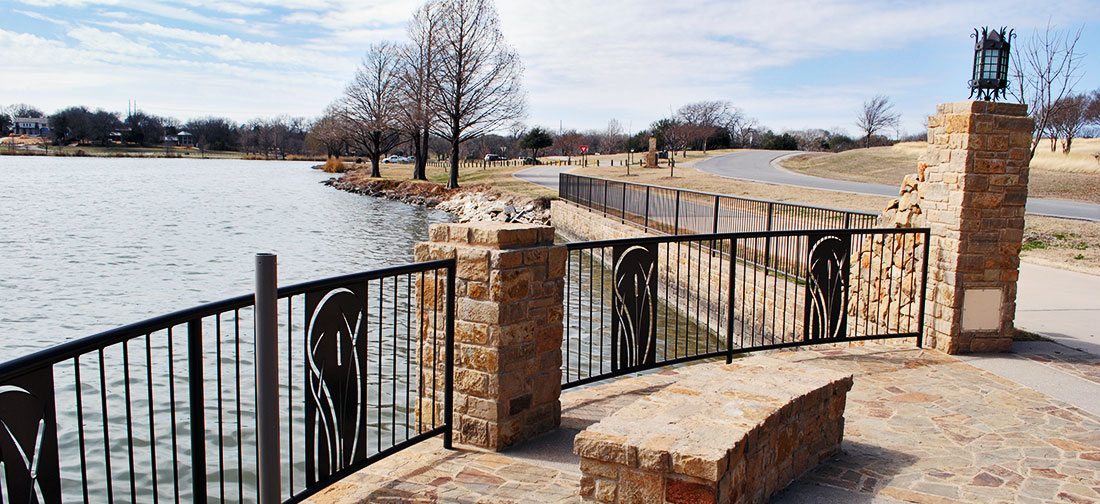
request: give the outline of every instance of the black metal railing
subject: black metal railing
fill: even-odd
[[[442,433],[449,448],[453,363],[454,259],[357,273],[280,288],[270,298],[271,306],[258,305],[259,292],[176,312],[53,347],[0,365],[0,502],[255,502],[262,483],[284,502],[299,502],[334,481],[406,447]],[[276,446],[258,444],[256,410],[274,405],[277,421],[268,426]],[[278,467],[270,473],[258,461],[260,451],[275,455]],[[253,348],[265,345],[277,362],[259,363]],[[271,316],[268,335],[257,318]],[[257,376],[275,378],[278,383],[258,383]]]
[[[877,214],[755,199],[568,174],[559,174],[559,196],[565,200],[601,212],[604,216],[637,226],[645,230],[676,235],[691,234],[808,229],[862,229],[876,227]]]
[[[928,229],[853,229],[837,230],[767,231],[697,235],[668,235],[566,244],[568,253],[564,309],[563,386],[570,387],[641,370],[700,359],[724,356],[728,359],[745,352],[806,345],[876,339],[915,338],[918,347],[923,341],[929,234]]]

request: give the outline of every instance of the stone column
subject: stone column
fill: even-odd
[[[429,241],[416,244],[416,261],[456,258],[456,285],[454,413],[454,442],[499,450],[541,433],[557,428],[560,423],[561,350],[563,330],[563,296],[566,247],[553,245],[554,228],[545,226],[484,222],[478,223],[432,225]],[[421,405],[421,410],[439,406],[440,397],[436,405]]]
[[[948,353],[999,352],[1011,350],[1020,252],[1023,234],[1033,122],[1027,115],[1026,105],[977,101],[941,104],[928,121],[928,151],[922,158],[915,185],[921,218],[931,230],[926,328],[928,343]]]
[[[645,159],[645,168],[658,168],[657,139],[651,135],[648,140],[648,148]]]

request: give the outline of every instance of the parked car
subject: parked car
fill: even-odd
[[[485,161],[503,161],[508,159],[504,156],[496,154],[491,153],[486,155],[484,158]]]
[[[390,163],[401,164],[410,164],[415,162],[415,157],[411,156],[403,156],[394,154],[386,157],[380,162],[390,164]]]
[[[531,157],[526,157],[523,161],[524,166],[525,165],[541,165],[542,163],[537,158]]]

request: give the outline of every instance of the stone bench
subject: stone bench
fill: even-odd
[[[847,393],[853,384],[852,375],[763,357],[749,357],[730,364],[704,364],[681,368],[681,378],[668,387],[640,399],[579,433],[573,449],[581,458],[581,494],[586,500],[608,503],[699,503],[766,502],[769,497],[838,451],[843,433],[843,415]]]

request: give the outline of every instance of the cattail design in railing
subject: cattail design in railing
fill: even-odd
[[[655,245],[634,245],[625,247],[615,247],[613,251],[614,262],[614,276],[612,334],[613,346],[618,346],[617,351],[613,347],[612,354],[616,357],[613,361],[613,369],[626,369],[654,363],[656,358],[657,275],[655,268],[657,253]]]
[[[47,368],[23,377],[20,384],[11,384],[0,386],[0,403],[4,406],[0,411],[0,485],[0,502],[19,502],[34,503],[61,502],[57,490],[59,482],[59,462],[57,457],[55,412],[52,402],[42,398],[51,398],[53,393],[52,373]],[[46,394],[40,394],[40,389],[45,389]]]
[[[807,341],[823,339],[842,338],[847,332],[847,319],[845,315],[845,298],[848,291],[849,265],[848,258],[849,242],[834,234],[816,235],[812,233],[809,237],[811,245],[809,252],[809,268],[806,293],[805,337]]]
[[[307,330],[309,346],[305,352],[308,370],[306,417],[307,448],[306,455],[307,466],[306,475],[308,485],[321,480],[367,456],[364,422],[365,416],[367,378],[364,370],[367,360],[367,353],[363,307],[367,305],[362,286],[348,288],[337,288],[326,293],[312,292],[306,293],[306,312],[311,314]]]

